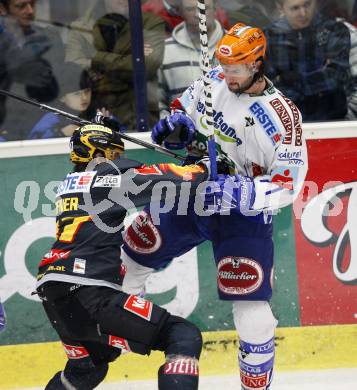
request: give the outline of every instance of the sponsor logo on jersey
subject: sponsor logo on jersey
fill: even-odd
[[[224,115],[221,111],[217,112],[216,110],[213,110],[213,124],[214,128],[222,133],[227,136],[236,140],[237,145],[241,145],[242,144],[242,140],[237,137],[236,132],[234,128],[230,126],[225,122]],[[201,114],[205,115],[206,111],[206,108],[204,103],[200,101],[199,101],[197,105],[197,111]]]
[[[86,260],[78,258],[75,258],[74,264],[73,267],[73,273],[84,274],[85,274],[86,264]]]
[[[144,165],[142,166],[134,169],[134,172],[139,175],[163,175],[163,173],[159,168],[159,166],[155,165],[149,165],[151,166]]]
[[[136,218],[127,230],[124,236],[124,241],[129,248],[135,252],[141,254],[148,254],[153,253],[160,248],[162,243],[162,239],[160,234],[158,230],[154,225],[152,221],[150,216],[143,210]]]
[[[270,104],[276,112],[278,116],[286,131],[285,134],[283,142],[285,144],[291,144],[292,141],[293,125],[291,118],[287,110],[279,98],[275,98],[269,102]]]
[[[251,111],[262,126],[264,128],[265,132],[270,139],[274,147],[278,141],[279,142],[282,136],[280,132],[278,127],[271,118],[268,113],[268,111],[263,105],[258,102],[254,102],[249,108],[250,112]]]
[[[127,340],[116,336],[110,335],[109,336],[109,345],[115,348],[118,348],[126,352],[130,352],[131,350],[129,346],[129,344]]]
[[[301,146],[302,144],[302,130],[299,118],[299,111],[295,104],[289,99],[283,95],[281,94],[282,97],[286,102],[289,106],[292,112],[293,116],[294,125],[295,133],[295,146]]]
[[[137,315],[146,320],[150,321],[152,313],[153,303],[135,295],[130,295],[123,306],[125,310],[129,311]]]
[[[50,265],[47,269],[46,271],[51,271],[64,272],[66,271],[65,266],[58,266]]]
[[[169,375],[172,374],[198,376],[199,372],[198,365],[197,361],[194,359],[177,359],[166,363],[164,367],[164,373]]]
[[[76,193],[80,192],[85,193],[90,191],[91,184],[96,173],[97,172],[83,172],[81,173],[75,173],[69,174],[59,186],[57,192],[57,196],[60,196],[71,193]]]
[[[272,175],[272,183],[276,184],[283,188],[293,191],[294,189],[294,181],[296,180],[297,174],[297,169],[299,168],[293,167],[289,168],[285,167],[278,167],[273,170]]]
[[[63,346],[66,354],[69,359],[80,359],[85,358],[89,356],[89,354],[85,347],[80,346],[76,346],[68,345],[63,343]]]
[[[65,259],[67,259],[69,256],[71,252],[72,251],[68,251],[62,250],[52,249],[51,251],[46,254],[39,264],[39,267],[42,267],[48,264],[50,264],[58,260]]]
[[[288,149],[286,148],[285,150],[278,153],[278,158],[277,160],[285,165],[301,166],[305,164],[302,158],[302,151],[299,149]]]
[[[224,257],[219,262],[217,267],[218,271],[218,287],[223,293],[227,294],[244,295],[249,294],[259,289],[263,281],[264,275],[262,267],[260,266],[258,262],[252,259],[241,257]]]
[[[120,187],[121,183],[121,176],[119,175],[109,175],[105,176],[97,176],[93,185],[93,187]]]

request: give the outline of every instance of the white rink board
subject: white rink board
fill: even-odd
[[[340,369],[312,371],[279,372],[275,373],[274,383],[272,390],[357,390],[357,368],[351,369]],[[199,390],[219,390],[223,389],[232,390],[239,390],[239,376],[213,376],[211,377],[205,376],[200,378],[200,383]],[[105,383],[95,389],[102,390],[157,390],[157,386],[156,381],[123,381],[119,382]],[[22,389],[25,390],[42,390],[42,388]]]

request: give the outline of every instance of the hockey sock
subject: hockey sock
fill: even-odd
[[[160,367],[159,372],[158,386],[159,390],[197,390],[198,388],[199,377],[198,368],[198,360],[190,357],[176,356],[169,358],[168,356],[166,363]]]
[[[263,344],[251,344],[241,340],[238,356],[240,371],[242,390],[269,390],[271,385],[273,373],[275,349],[274,338]]]

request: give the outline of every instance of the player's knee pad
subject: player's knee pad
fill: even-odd
[[[167,356],[165,364],[160,367],[158,373],[158,386],[159,390],[197,390],[198,388],[199,377],[198,366],[198,360],[194,358],[187,356],[174,355],[170,356]]]
[[[162,338],[161,344],[164,345],[163,349],[167,357],[174,356],[186,356],[199,359],[202,348],[202,336],[200,330],[193,324],[183,318],[171,315],[166,322],[162,330]]]
[[[122,262],[126,269],[126,272],[123,281],[122,287],[124,292],[131,294],[143,296],[145,295],[145,283],[147,279],[154,270],[153,268],[146,267],[136,262],[122,249],[121,256]]]
[[[107,373],[109,367],[107,363],[103,363],[99,365],[94,365],[90,358],[85,358],[76,360],[72,359],[68,360],[67,364],[61,376],[61,381],[65,388],[66,389],[70,390],[74,389],[79,390],[86,390],[93,389],[101,383],[104,379]]]
[[[268,302],[258,301],[241,301],[233,303],[233,308],[234,322],[240,338],[240,346],[238,354],[238,358],[240,369],[242,388],[248,390],[258,388],[264,390],[270,389],[274,364],[275,347],[274,342],[274,335],[277,322],[272,312]]]
[[[242,340],[247,340],[252,343],[261,343],[265,342],[273,337],[277,325],[277,321],[272,312],[269,303],[265,301],[235,301],[233,304],[233,317],[235,326],[239,336]]]

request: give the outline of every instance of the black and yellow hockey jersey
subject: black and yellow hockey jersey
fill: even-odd
[[[122,268],[120,256],[120,247],[122,243],[122,234],[124,227],[124,219],[128,210],[153,202],[165,201],[179,196],[182,186],[190,195],[194,194],[198,185],[207,178],[206,169],[198,165],[179,166],[172,164],[160,164],[147,166],[137,161],[125,159],[98,163],[92,170],[88,170],[92,164],[88,166],[86,171],[70,173],[59,186],[56,199],[57,222],[56,240],[50,251],[40,262],[37,280],[37,287],[48,281],[57,281],[85,285],[99,285],[119,289],[125,272]]]

